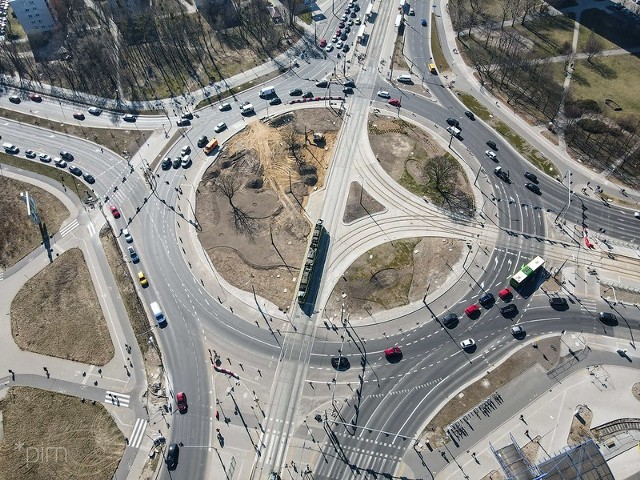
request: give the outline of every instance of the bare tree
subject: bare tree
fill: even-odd
[[[242,179],[230,172],[228,172],[219,176],[216,180],[216,187],[227,198],[232,211],[232,215],[234,222],[234,226],[238,232],[244,235],[253,235],[257,229],[256,221],[233,202],[234,197],[242,187]]]
[[[473,199],[461,189],[458,186],[458,180],[459,166],[454,160],[443,155],[430,159],[423,167],[422,174],[427,180],[428,187],[435,195],[434,202],[452,211],[462,211],[469,214],[473,211]]]
[[[594,34],[593,30],[585,42],[584,49],[587,54],[588,61],[591,63],[594,56],[601,53],[604,49],[604,45],[601,39]]]

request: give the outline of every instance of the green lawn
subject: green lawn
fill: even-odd
[[[581,24],[580,26],[578,42],[577,47],[577,53],[584,53],[584,47],[592,31],[591,29]],[[615,49],[619,47],[604,37],[594,32],[597,39],[599,39],[602,43],[604,50]]]
[[[431,48],[433,57],[439,73],[441,72],[450,70],[450,67],[444,56],[438,35],[438,31],[436,25],[436,17],[432,13],[431,20]]]
[[[533,42],[533,55],[537,57],[545,57],[561,55],[565,43],[572,44],[574,24],[574,20],[564,15],[559,16],[543,17],[525,22],[525,27],[517,23],[514,28]]]
[[[631,113],[640,114],[640,96],[637,91],[638,77],[640,70],[640,58],[630,55],[619,55],[621,56],[601,57],[593,59],[593,65],[586,60],[579,60],[575,62],[575,72],[571,84],[571,89],[576,98],[596,100],[602,108],[604,113],[609,116],[624,115]],[[615,112],[605,105],[605,99],[612,99],[623,108],[621,112]],[[576,82],[576,75],[581,80]]]

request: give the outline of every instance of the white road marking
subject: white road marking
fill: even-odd
[[[147,424],[147,420],[138,417],[135,424],[129,440],[129,445],[133,448],[139,448],[140,445],[144,437],[144,433]]]

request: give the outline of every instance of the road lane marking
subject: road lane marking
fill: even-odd
[[[135,424],[129,440],[129,446],[133,448],[139,448],[140,445],[144,437],[144,433],[147,424],[147,420],[138,417]]]

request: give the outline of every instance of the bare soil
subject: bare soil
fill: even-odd
[[[343,222],[348,224],[362,218],[385,210],[384,206],[371,197],[359,182],[351,182],[350,189],[343,217]]]
[[[453,210],[469,215],[474,211],[474,203],[471,185],[459,164],[451,155],[446,152],[425,132],[416,126],[399,119],[378,116],[373,113],[369,119],[369,140],[373,151],[384,170],[398,183],[414,194],[424,197],[433,203],[448,210]],[[430,169],[441,163],[436,160],[441,158],[448,169],[440,184],[436,184],[436,178]],[[443,195],[444,190],[447,194]]]
[[[606,285],[599,285],[600,295],[615,301],[636,304],[640,304],[640,294],[626,290],[615,287],[615,296],[613,295],[613,291],[611,287]]]
[[[569,446],[578,445],[588,440],[593,438],[591,432],[591,424],[593,417],[592,411],[587,406],[580,406],[578,410],[579,419],[577,415],[574,414],[568,436],[567,445]]]
[[[67,208],[54,196],[42,189],[30,184],[0,176],[0,217],[2,221],[0,225],[0,268],[5,269],[15,264],[26,255],[42,244],[42,234],[39,226],[33,223],[27,215],[26,204],[20,199],[20,192],[27,191],[36,201],[37,209],[42,221],[46,226],[46,230],[50,236],[59,231],[61,224],[69,215]]]
[[[346,310],[352,317],[361,318],[383,311],[421,300],[427,291],[435,291],[440,283],[443,283],[452,272],[447,263],[451,264],[458,261],[465,243],[457,240],[432,237],[406,239],[384,244],[374,248],[361,256],[351,264],[335,287],[325,307],[325,314],[329,317],[340,316],[343,304]]]
[[[96,143],[121,155],[125,150],[131,156],[142,146],[153,132],[150,130],[140,130],[133,124],[131,129],[112,128],[102,128],[86,127],[69,123],[63,123],[45,118],[13,111],[8,109],[0,108],[0,116],[6,118],[47,129],[52,131],[85,139]],[[23,150],[31,148],[28,144],[17,145]],[[57,152],[46,152],[53,156],[57,156]],[[119,115],[116,120],[122,120]],[[38,107],[33,107],[36,111]],[[75,122],[77,120],[69,120]]]
[[[65,480],[90,478],[94,480],[111,479],[119,463],[125,448],[124,437],[102,404],[88,401],[74,397],[27,387],[12,387],[0,404],[0,411],[2,415],[4,437],[0,444],[0,472],[5,472],[1,477],[19,480]]]
[[[202,230],[199,235],[202,244],[219,273],[232,285],[266,298],[283,310],[287,311],[294,297],[300,267],[303,263],[311,226],[303,210],[309,194],[314,190],[322,187],[342,119],[327,109],[308,109],[286,114],[275,118],[268,123],[252,122],[244,131],[232,138],[216,161],[205,173],[199,186],[196,211]],[[326,140],[313,143],[313,132],[324,134]]]
[[[11,320],[12,334],[16,343],[21,349],[37,353],[95,365],[104,365],[114,356],[114,349],[107,326],[83,255],[80,249],[75,248],[65,252],[27,282],[13,299],[11,306]]]
[[[427,438],[433,447],[443,446],[449,439],[444,430],[447,426],[472,409],[482,401],[508,383],[517,378],[524,372],[537,364],[547,371],[554,367],[559,362],[560,340],[558,336],[537,341],[537,349],[531,345],[518,351],[502,364],[459,393],[448,402],[443,407],[428,424],[422,434],[422,438]]]

